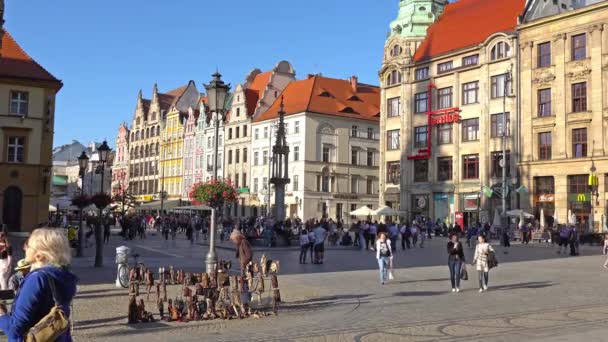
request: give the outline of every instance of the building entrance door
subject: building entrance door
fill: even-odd
[[[3,223],[6,224],[8,231],[13,232],[17,232],[21,231],[21,219],[22,205],[23,195],[21,190],[17,187],[12,186],[7,188],[4,192],[3,199]]]

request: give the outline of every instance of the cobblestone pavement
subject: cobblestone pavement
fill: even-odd
[[[373,252],[344,249],[327,251],[327,262],[322,266],[298,264],[298,250],[266,251],[267,255],[281,260],[280,286],[284,302],[278,315],[257,319],[185,323],[157,323],[126,325],[127,291],[114,287],[115,269],[113,262],[113,247],[123,242],[116,239],[106,249],[106,267],[93,270],[91,257],[74,261],[74,270],[82,280],[74,306],[74,335],[76,341],[298,341],[574,341],[608,341],[608,291],[604,291],[608,275],[601,267],[603,260],[597,247],[582,248],[582,256],[573,258],[557,255],[556,249],[540,246],[514,246],[507,255],[499,249],[500,266],[490,273],[490,290],[482,295],[477,292],[475,271],[469,266],[470,280],[463,283],[463,293],[451,293],[445,261],[444,239],[433,239],[426,248],[397,253],[395,281],[383,286],[379,284]],[[142,261],[153,267],[172,265],[200,271],[206,247],[198,245],[191,246],[182,240],[165,242],[153,236],[144,242],[136,241],[127,243],[141,254]],[[219,250],[220,256],[227,258],[235,256],[231,250]],[[146,302],[148,309],[155,311],[152,300]]]

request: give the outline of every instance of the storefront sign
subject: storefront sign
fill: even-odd
[[[555,200],[555,195],[553,194],[539,194],[538,197],[537,202],[554,202]]]
[[[568,201],[571,202],[589,202],[590,200],[590,195],[585,193],[579,193],[577,194],[569,194],[568,197]]]
[[[436,117],[432,117],[431,119],[431,123],[433,126],[441,124],[454,123],[459,122],[460,118],[459,114],[455,113],[453,114],[447,114]]]
[[[417,209],[426,209],[428,202],[427,204],[427,200],[426,196],[415,196],[415,203],[414,203]]]
[[[464,228],[464,213],[462,212],[456,212],[455,215],[455,220],[457,224],[461,227],[461,230],[465,229]]]

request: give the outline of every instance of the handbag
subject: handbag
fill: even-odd
[[[58,337],[69,329],[70,323],[65,312],[59,304],[54,279],[49,275],[43,272],[49,281],[53,298],[55,304],[48,314],[44,316],[41,320],[30,329],[25,337],[25,342],[46,342],[55,341]]]
[[[468,280],[468,274],[466,266],[467,265],[463,263],[461,269],[460,276],[461,280]]]
[[[487,260],[489,270],[498,266],[498,263],[496,255],[494,251],[490,251],[489,250]]]

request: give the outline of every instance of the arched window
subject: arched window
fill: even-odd
[[[157,141],[156,146],[156,150],[155,148],[156,154],[157,156],[159,153],[159,144]]]
[[[392,70],[388,75],[386,81],[387,86],[390,86],[400,84],[402,81],[402,76],[400,72],[396,70]]]
[[[23,194],[20,188],[13,186],[4,189],[3,200],[3,212],[2,221],[7,227],[9,232],[17,232],[21,231],[21,224],[22,206]]]
[[[150,137],[150,129],[148,128],[146,128],[146,132],[145,137],[146,139]]]
[[[149,148],[147,144],[145,147],[145,150],[144,157],[148,157],[149,155]]]
[[[156,129],[156,135],[159,136],[160,134],[160,126],[157,126]]]
[[[139,152],[140,158],[143,158],[144,156],[144,147],[142,146],[140,146],[140,150]]]
[[[130,139],[132,141],[134,141],[135,136],[134,132],[131,132]]]
[[[511,56],[510,51],[510,46],[508,43],[502,42],[498,42],[491,50],[491,60],[496,60],[506,58]]]
[[[402,51],[403,51],[401,46],[400,45],[396,45],[391,48],[390,55],[394,57],[401,55]]]

